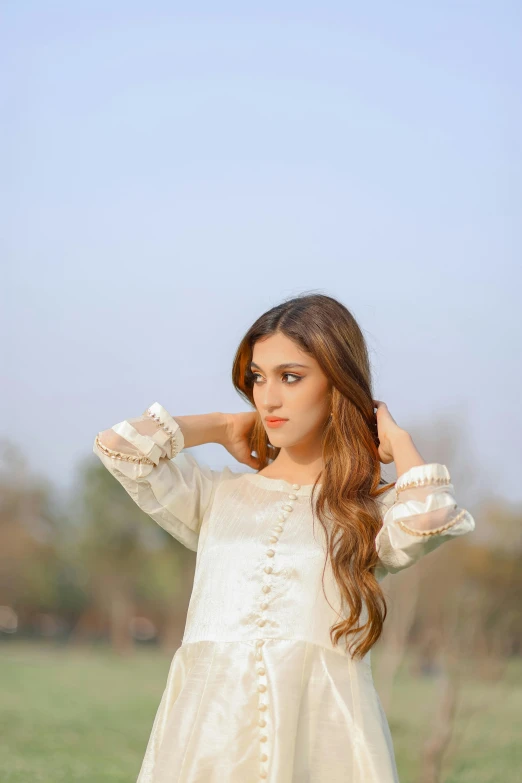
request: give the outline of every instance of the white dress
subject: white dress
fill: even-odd
[[[363,660],[352,660],[342,646],[333,648],[328,630],[345,609],[329,566],[325,569],[323,594],[322,577],[326,550],[323,526],[311,513],[311,485],[297,485],[249,472],[215,471],[197,461],[185,448],[181,429],[165,408],[156,402],[141,416],[124,421],[97,435],[92,449],[140,508],[186,547],[197,552],[195,576],[182,643],[174,655],[143,760],[137,783],[342,783],[397,783],[398,777],[390,731],[372,677],[369,652]],[[472,531],[476,525],[468,510],[458,508],[446,465],[433,463],[412,468],[398,478],[396,486],[381,496],[384,523],[375,540],[379,556],[378,579],[407,567],[452,537]]]

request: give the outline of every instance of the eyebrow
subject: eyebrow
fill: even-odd
[[[274,367],[274,370],[282,370],[288,368],[294,367],[309,368],[309,366],[304,364],[294,363],[283,363]],[[250,362],[250,367],[252,368],[254,367],[258,369],[263,369],[254,362]]]

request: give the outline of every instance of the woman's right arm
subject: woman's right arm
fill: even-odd
[[[96,435],[93,450],[107,469],[119,482],[139,507],[175,538],[190,549],[196,552],[202,520],[211,505],[222,471],[215,471],[197,462],[195,458],[183,449],[211,442],[226,444],[228,415],[219,413],[173,417],[160,403],[155,402],[140,416],[127,419]]]

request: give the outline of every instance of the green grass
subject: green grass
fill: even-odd
[[[464,673],[458,694],[453,734],[443,761],[441,783],[519,783],[522,779],[522,660],[516,659],[509,663],[501,680],[489,680],[483,675],[473,674],[475,668],[471,664]],[[430,736],[441,690],[441,683],[437,677],[421,678],[409,676],[406,662],[400,669],[394,684],[392,705],[388,712],[388,718],[393,738],[401,783],[420,783],[420,758],[425,739]],[[374,676],[375,684],[379,688],[378,676]],[[373,656],[375,669],[378,658]]]
[[[136,780],[154,717],[167,677],[170,661],[167,657],[142,649],[124,661],[106,649],[73,650],[35,645],[9,643],[0,648],[0,689],[1,693],[0,722],[0,779],[5,783],[56,783],[76,781],[95,783],[128,783]]]
[[[171,659],[150,648],[138,648],[133,656],[122,660],[106,648],[74,649],[10,641],[0,646],[0,778],[3,783],[55,783],[78,781],[94,783],[135,783],[154,718],[165,684]],[[484,679],[466,682],[460,695],[455,732],[444,767],[443,783],[518,783],[522,766],[522,661],[513,661],[501,682],[488,682]],[[438,691],[437,679],[412,679],[403,665],[395,682],[393,704],[388,714],[396,751],[401,783],[419,783],[419,756],[422,743],[429,730]]]

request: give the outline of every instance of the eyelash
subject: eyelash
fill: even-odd
[[[282,377],[286,376],[290,376],[297,379],[289,383],[287,382],[288,385],[292,385],[299,382],[300,381],[302,377],[292,373],[283,373]],[[256,377],[260,375],[261,374],[257,373],[251,372],[250,374],[253,381],[254,385],[259,385],[256,381]]]

